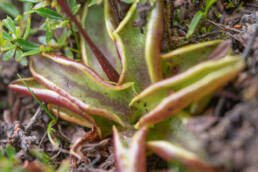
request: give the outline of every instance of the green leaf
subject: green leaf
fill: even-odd
[[[23,52],[19,49],[17,51],[16,49],[15,59],[16,61],[20,61],[22,57]]]
[[[25,32],[23,36],[23,38],[25,41],[28,37],[30,33],[31,29],[31,15],[29,14],[30,15],[26,15],[28,16],[26,22],[26,28]]]
[[[199,63],[209,57],[214,50],[222,43],[222,40],[215,40],[213,41],[201,42],[197,44],[193,44],[182,47],[162,55],[160,56],[163,60],[163,65],[167,65],[162,67],[163,75],[164,75],[168,77],[175,75],[182,72]],[[223,48],[228,47],[226,52],[230,52],[231,47],[231,43],[226,43],[229,45],[223,45]],[[221,57],[223,57],[228,54],[226,54]],[[219,50],[222,51],[222,49]]]
[[[4,155],[1,149],[0,154],[0,159],[4,158]]]
[[[78,11],[80,7],[80,4],[78,4],[77,5],[76,0],[69,0],[67,1],[69,6],[70,7],[73,14],[76,14]]]
[[[244,66],[244,63],[241,57],[228,56],[224,58],[217,60],[212,60],[205,62],[199,64],[193,67],[182,73],[153,85],[146,89],[131,101],[130,106],[133,108],[139,110],[138,115],[146,114],[140,120],[137,125],[148,125],[156,123],[162,121],[168,117],[173,115],[193,102],[212,93],[217,89],[224,85],[238,74],[238,72],[242,70]]]
[[[207,16],[209,8],[218,0],[206,0],[206,4],[204,14],[205,18]]]
[[[199,115],[204,112],[204,109],[205,111],[207,106],[210,102],[210,101],[212,98],[214,94],[209,94],[211,95],[208,95],[195,102],[191,105],[190,106],[188,110],[191,115]]]
[[[117,124],[118,123],[113,121],[108,118],[107,119],[105,118],[93,115],[90,115],[84,111],[78,108],[78,106],[66,98],[58,94],[58,93],[48,89],[44,86],[40,84],[32,78],[28,78],[23,80],[26,82],[30,89],[35,95],[38,99],[42,101],[47,102],[50,104],[48,107],[51,112],[57,116],[74,123],[80,125],[87,127],[90,127],[94,125],[98,128],[99,135],[100,137],[104,137],[108,135],[112,132],[112,126]],[[31,94],[28,90],[23,84],[20,80],[19,80],[12,82],[8,87],[15,91],[26,95],[31,96]],[[123,120],[126,121],[126,119]]]
[[[90,117],[92,116],[85,113],[76,113],[72,111],[62,107],[50,104],[49,103],[48,108],[49,110],[58,117],[68,121],[84,127],[91,128],[95,125],[96,126],[100,137],[105,137],[111,134],[112,126],[116,125],[116,123],[115,122],[108,119],[103,118],[96,116],[93,118]]]
[[[21,35],[21,28],[22,27],[18,26],[16,28],[15,38],[19,38]]]
[[[1,10],[2,10],[6,13],[14,18],[18,16],[19,15],[19,11],[18,10],[14,4],[10,2],[5,2],[1,1],[0,4],[0,6]]]
[[[188,38],[193,34],[195,30],[198,25],[199,22],[203,16],[204,15],[203,12],[199,11],[195,14],[195,15],[191,22],[189,27],[188,30],[186,37]]]
[[[92,6],[100,4],[102,1],[103,0],[89,0],[89,5],[87,6]]]
[[[61,46],[65,44],[68,37],[72,34],[71,30],[69,30],[66,28],[65,27],[62,33],[61,37],[57,38],[57,43],[60,47]]]
[[[45,153],[41,151],[36,149],[32,149],[31,151],[30,149],[30,153],[38,159],[41,160],[39,161],[46,165],[48,165],[49,161],[51,160],[49,156]]]
[[[120,86],[114,86],[103,81],[95,72],[79,63],[74,62],[66,58],[54,55],[49,55],[45,54],[45,56],[36,56],[31,58],[30,63],[30,67],[32,74],[36,79],[47,87],[52,88],[57,92],[79,106],[81,110],[90,114],[91,114],[95,121],[97,116],[106,118],[119,124],[123,125],[129,121],[129,117],[130,111],[128,105],[129,101],[134,95],[134,91],[132,87],[132,83],[128,83]]]
[[[69,58],[69,59],[73,59],[73,54],[70,48],[69,47],[65,47],[64,50],[65,56]]]
[[[52,134],[55,130],[52,127],[56,121],[55,117],[51,114],[45,106],[35,95],[30,88],[23,78],[18,74],[17,75],[22,83],[26,89],[26,92],[30,94],[29,95],[33,97],[36,101],[44,110],[49,116],[51,119],[51,120],[48,125],[47,130],[47,134],[49,139],[53,146],[54,146],[58,147],[59,143],[59,140],[56,139],[52,137],[51,132]]]
[[[79,114],[80,114],[80,111],[79,111],[77,106],[64,97],[61,96],[57,93],[48,89],[44,86],[38,82],[33,78],[26,78],[24,79],[20,78],[20,80],[13,81],[8,87],[20,93],[33,97],[40,105],[50,117],[53,121],[54,117],[47,109],[42,103],[40,100],[45,101],[49,103],[64,107],[71,109]]]
[[[26,12],[31,10],[33,6],[33,3],[25,2],[27,3],[23,3],[23,10],[25,14]],[[25,15],[24,19],[28,19],[26,18],[29,16]]]
[[[65,108],[51,104],[48,104],[48,108],[52,113],[58,117],[59,117],[65,120],[79,125],[84,127],[91,128],[92,128],[93,124],[89,121],[84,118],[84,117]]]
[[[11,160],[16,160],[15,156],[16,154],[16,152],[14,148],[9,144],[7,144],[6,147],[6,151],[7,157]]]
[[[40,49],[40,45],[27,40],[26,40],[19,38],[15,40],[14,41],[18,47],[22,49],[23,50],[28,51],[33,50]]]
[[[112,40],[114,40],[114,37],[113,33],[117,27],[119,23],[117,23],[116,19],[115,19],[111,9],[111,7],[109,3],[110,2],[105,0],[104,3],[104,12],[106,27],[108,33]]]
[[[56,172],[69,172],[70,170],[70,165],[69,161],[64,161],[64,163],[63,161],[61,165]]]
[[[3,58],[3,61],[7,61],[11,59],[12,58],[13,58],[15,51],[15,49],[10,49],[12,50],[9,50],[4,54],[2,58]]]
[[[146,171],[146,167],[145,146],[145,140],[148,132],[148,128],[143,127],[134,134],[132,138],[129,138],[127,134],[133,132],[128,130],[126,134],[122,136],[120,135],[115,127],[113,127],[113,136],[114,148],[115,154],[114,152],[115,157],[117,170],[121,172],[144,172]]]
[[[39,8],[46,7],[47,6],[47,2],[45,1],[37,3],[33,6],[33,9],[38,9]]]
[[[2,44],[1,51],[5,52],[3,51],[7,51],[11,49],[15,49],[17,47],[14,45],[9,41],[4,41],[3,46]]]
[[[4,25],[9,31],[10,32],[15,35],[16,35],[16,29],[15,22],[9,17],[6,18],[8,19],[4,19],[3,22]]]
[[[56,20],[62,20],[63,18],[60,14],[55,11],[48,8],[37,8],[39,9],[35,9],[34,12],[35,12],[39,15],[43,17],[44,17]]]
[[[28,61],[27,58],[22,58],[20,62],[21,65],[23,66],[27,66],[28,65]]]
[[[125,17],[120,23],[119,25],[113,33],[114,38],[116,42],[119,55],[122,60],[122,70],[119,82],[119,84],[125,82],[134,82],[135,91],[139,92],[151,84],[151,80],[148,71],[147,65],[145,59],[145,55],[144,49],[145,51],[146,32],[142,33],[140,29],[134,26],[134,21],[138,19],[137,6],[137,2],[140,1],[135,1],[132,5]]]
[[[31,16],[32,15],[28,14],[24,16],[24,20],[26,20],[26,29],[24,35],[23,34],[23,39],[25,39],[25,41],[28,37],[30,33],[31,29]],[[31,10],[32,6],[32,3],[25,3],[24,2],[23,7],[24,12],[26,12],[30,10]]]
[[[190,115],[183,111],[181,111],[173,116],[157,124],[150,128],[147,139],[147,145],[148,149],[152,151],[163,159],[170,162],[179,162],[186,167],[191,171],[201,171],[214,172],[212,167],[209,165],[205,155],[204,149],[199,138],[193,133],[187,129],[187,122],[190,118]]]
[[[163,30],[163,14],[164,6],[163,1],[158,0],[156,3],[154,8],[152,9],[148,23],[147,30],[145,48],[145,58],[152,83],[154,83],[163,79],[162,73],[161,70],[160,47],[162,38]]]
[[[167,161],[171,161],[173,162],[175,161],[182,162],[185,167],[192,171],[200,171],[211,172],[215,172],[215,169],[211,167],[208,163],[203,160],[196,154],[186,149],[182,148],[182,147],[169,142],[160,140],[161,141],[152,141],[147,143],[148,148],[152,150],[154,153],[158,155],[163,159]]]
[[[88,34],[92,40],[95,44],[107,58],[112,65],[116,70],[119,74],[121,71],[121,62],[117,53],[116,46],[115,48],[115,44],[113,41],[110,37],[107,30],[105,21],[104,12],[104,8],[103,4],[99,5],[90,7],[85,6],[84,13],[82,17],[82,26],[86,29]],[[82,39],[81,40],[81,45],[82,57],[83,63],[94,69],[101,77],[107,80],[108,80],[105,73],[96,58],[94,54],[86,42]]]
[[[21,65],[26,66],[27,66],[27,58],[25,58],[26,54],[24,54],[28,52],[23,53],[19,48],[18,50],[16,50],[15,60],[19,62]],[[34,51],[36,50],[32,50],[30,51]]]
[[[195,148],[196,145],[200,145],[197,143],[199,143],[196,136],[186,128],[187,121],[191,118],[191,115],[187,112],[183,110],[164,120],[162,121],[149,128],[149,131],[148,136],[146,140],[149,141],[164,140],[172,142],[183,145],[190,149],[197,151],[199,150],[199,147]],[[193,142],[189,142],[190,139]]]
[[[27,51],[22,54],[22,58],[23,57],[39,54],[40,53],[40,49],[36,49],[28,51]]]
[[[46,26],[46,44],[49,44],[50,40],[51,42],[52,36],[52,31],[49,20],[47,18],[45,22]]]
[[[134,2],[134,0],[121,0],[124,2],[130,4]]]
[[[3,30],[2,34],[3,32],[3,39],[6,40],[11,41],[13,39],[11,35],[5,31]]]

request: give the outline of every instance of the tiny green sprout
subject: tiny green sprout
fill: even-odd
[[[51,114],[47,108],[37,97],[31,90],[30,88],[24,79],[18,74],[17,75],[20,80],[28,90],[28,91],[30,94],[42,108],[49,116],[51,119],[50,123],[48,125],[47,130],[47,134],[49,139],[53,146],[58,147],[59,143],[58,143],[59,141],[53,138],[51,133],[56,131],[51,127],[56,123],[56,121],[55,117]]]
[[[194,16],[189,26],[188,31],[186,37],[189,38],[191,37],[197,27],[199,23],[202,18],[206,18],[208,13],[208,11],[212,5],[217,1],[215,0],[206,0],[205,9],[204,11],[198,11]]]

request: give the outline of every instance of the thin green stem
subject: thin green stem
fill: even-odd
[[[51,119],[50,123],[48,124],[47,133],[49,139],[52,144],[56,146],[57,145],[58,145],[54,140],[51,135],[52,127],[56,121],[56,120],[53,114],[49,112],[47,108],[36,96],[31,90],[28,85],[18,73],[17,75],[21,81],[28,90],[31,95],[44,110],[49,116]]]

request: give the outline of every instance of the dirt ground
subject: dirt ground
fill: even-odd
[[[209,158],[209,162],[220,171],[231,172],[254,172],[258,171],[258,76],[258,36],[253,45],[247,60],[247,69],[241,73],[235,80],[230,83],[223,89],[217,92],[204,115],[193,117],[187,124],[189,130],[194,132],[201,140],[203,143]],[[23,162],[35,160],[31,150],[38,149],[48,154],[53,165],[59,166],[62,161],[66,159],[71,160],[69,155],[70,145],[75,140],[87,132],[84,128],[71,124],[65,121],[61,120],[54,126],[56,137],[61,140],[60,148],[54,149],[46,135],[47,126],[50,120],[45,113],[33,99],[16,94],[12,92],[8,89],[8,84],[17,78],[17,72],[25,77],[30,75],[27,67],[24,67],[14,61],[4,62],[0,59],[0,148],[3,152],[7,143],[11,143],[15,148],[17,152],[17,158]],[[196,5],[192,5],[189,1],[176,0],[174,1],[166,0],[166,7],[164,10],[167,17],[165,19],[165,32],[163,37],[162,50],[164,52],[186,44],[193,43],[220,38],[232,40],[234,53],[243,53],[258,21],[258,2],[252,1],[233,1],[234,7],[227,6],[228,1],[218,0],[217,4],[210,11],[207,19],[200,24],[213,30],[210,32],[204,33],[201,31],[189,40],[185,39],[187,28],[189,21],[200,7],[203,1],[196,1]],[[111,137],[104,140],[93,143],[85,143],[81,150],[87,158],[89,163],[74,161],[75,166],[71,171],[116,171],[114,163],[114,158]],[[166,162],[153,155],[148,158],[148,171],[160,170],[167,168]],[[129,8],[125,5],[114,4],[114,8],[120,9],[120,15],[116,18],[120,21],[123,16],[123,12]],[[182,21],[175,26],[172,24],[174,20],[178,20],[178,15]],[[141,19],[137,22],[141,25]],[[219,18],[218,14],[223,14]]]

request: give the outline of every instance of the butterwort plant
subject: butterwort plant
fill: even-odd
[[[146,3],[146,0],[134,0],[123,19],[118,22],[115,18],[108,0],[104,1],[98,5],[89,6],[86,2],[79,22],[72,13],[65,0],[56,0],[62,10],[74,23],[81,35],[80,41],[82,57],[82,62],[78,62],[59,55],[44,53],[29,57],[29,68],[33,77],[24,79],[30,89],[28,90],[21,80],[17,80],[10,84],[9,89],[31,96],[30,90],[38,99],[48,103],[48,109],[54,114],[66,120],[91,129],[91,131],[71,148],[74,153],[78,152],[78,147],[86,140],[101,139],[113,134],[113,141],[117,170],[121,172],[146,172],[146,158],[148,154],[154,153],[169,162],[176,161],[181,163],[192,171],[216,171],[209,164],[202,149],[194,135],[184,127],[185,122],[194,114],[198,114],[205,108],[215,91],[221,88],[235,77],[246,65],[240,56],[232,55],[230,41],[216,40],[186,46],[164,54],[160,52],[163,28],[163,0],[155,0],[149,1],[150,9],[148,13],[146,26],[141,29],[135,26],[135,21],[140,18],[137,9],[137,3]]]

